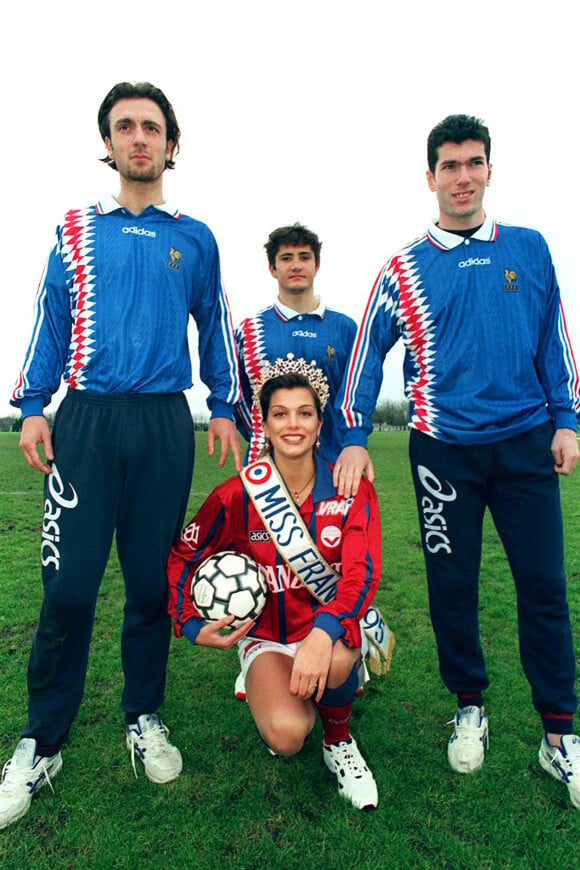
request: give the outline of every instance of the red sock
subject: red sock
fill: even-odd
[[[319,703],[316,706],[320,715],[323,727],[324,741],[326,745],[333,744],[350,739],[349,728],[349,724],[353,702],[351,700],[345,704],[340,706],[332,706]]]

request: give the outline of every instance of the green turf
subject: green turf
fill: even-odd
[[[0,833],[0,867],[19,868],[228,868],[399,870],[408,868],[577,868],[580,812],[572,808],[565,788],[541,772],[536,761],[541,730],[519,662],[513,584],[492,523],[486,521],[481,590],[481,630],[491,682],[486,698],[491,720],[490,748],[483,771],[467,778],[451,773],[445,751],[455,704],[440,682],[428,612],[422,558],[407,455],[408,433],[377,433],[370,439],[383,526],[383,578],[377,601],[398,637],[390,675],[375,678],[355,705],[352,729],[375,775],[381,802],[375,813],[361,813],[341,799],[321,757],[319,724],[303,753],[291,760],[272,759],[258,740],[247,707],[232,697],[237,661],[235,654],[193,648],[186,640],[174,641],[169,664],[167,697],[162,714],[184,756],[184,772],[178,781],[163,787],[150,784],[142,774],[135,780],[124,744],[120,698],[119,632],[124,592],[117,561],[113,555],[101,588],[85,698],[64,753],[64,768],[54,783],[55,795],[43,788],[25,820]],[[25,716],[27,657],[41,598],[38,559],[42,503],[41,476],[27,469],[17,450],[18,435],[0,432],[0,759],[10,757]],[[566,558],[576,645],[580,650],[580,477],[561,481],[566,530]],[[224,475],[205,455],[204,436],[200,434],[189,512]]]

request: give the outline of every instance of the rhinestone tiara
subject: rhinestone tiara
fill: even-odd
[[[312,360],[309,365],[304,358],[295,359],[293,353],[288,353],[286,359],[280,358],[276,359],[274,363],[268,364],[262,368],[254,389],[254,402],[258,405],[263,386],[266,382],[276,377],[287,374],[299,374],[306,377],[319,397],[322,412],[325,408],[329,397],[329,388],[328,381],[323,371],[316,365],[316,361]]]

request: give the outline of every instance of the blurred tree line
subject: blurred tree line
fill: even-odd
[[[409,411],[409,403],[405,400],[396,401],[387,399],[378,402],[374,412],[371,416],[371,420],[376,429],[381,430],[391,428],[403,429],[407,427]]]
[[[17,415],[11,415],[0,417],[0,432],[20,432],[22,427],[22,421],[19,414]],[[194,418],[194,427],[195,431],[207,431],[209,420],[206,416],[195,415]],[[45,415],[51,429],[54,423],[55,413],[53,412]]]
[[[380,430],[388,428],[406,428],[408,420],[408,412],[409,406],[406,400],[395,401],[391,400],[383,400],[378,403],[371,417],[374,426]],[[0,431],[9,432],[21,432],[21,420],[19,415],[12,415],[0,417]],[[194,427],[196,431],[207,431],[209,421],[206,416],[194,415]],[[54,421],[54,412],[46,415],[51,429]]]

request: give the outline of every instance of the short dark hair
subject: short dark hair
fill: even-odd
[[[278,389],[290,389],[298,387],[304,387],[308,389],[312,395],[317,413],[318,419],[322,420],[322,414],[320,398],[307,376],[297,373],[291,372],[271,378],[265,382],[261,390],[259,398],[262,418],[265,422],[267,418],[270,406],[272,394]]]
[[[481,141],[484,145],[486,157],[488,164],[490,159],[491,141],[489,131],[483,121],[473,116],[462,114],[457,114],[448,116],[431,130],[427,142],[427,154],[429,170],[434,173],[438,158],[438,151],[441,145],[447,142],[460,144],[467,140]]]
[[[122,82],[115,85],[109,92],[101,104],[98,114],[98,125],[102,139],[110,138],[110,112],[114,105],[121,99],[150,99],[158,105],[164,116],[166,123],[166,130],[167,139],[172,141],[173,145],[170,156],[166,161],[165,169],[173,169],[175,165],[174,157],[179,151],[180,129],[172,105],[161,90],[148,82]],[[113,169],[117,169],[115,160],[108,156],[100,160]]]
[[[322,244],[317,235],[306,227],[297,222],[290,226],[286,226],[280,227],[272,231],[269,235],[268,240],[264,247],[267,253],[268,261],[271,267],[275,269],[275,261],[277,253],[281,245],[298,246],[308,246],[312,248],[314,254],[316,266],[320,265],[320,251]]]

